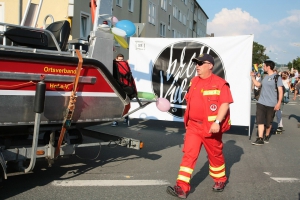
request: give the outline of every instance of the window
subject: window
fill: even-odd
[[[161,22],[160,25],[160,36],[162,37],[166,37],[166,25],[165,24]]]
[[[134,0],[128,0],[128,10],[131,12],[135,11],[134,10]]]
[[[171,24],[171,15],[169,15],[168,18],[168,30],[170,30]]]
[[[86,39],[87,41],[87,38],[90,32],[91,26],[90,28],[91,24],[90,26],[91,22],[90,24],[91,19],[90,18],[90,14],[82,12],[81,11],[80,27],[80,38],[82,39]]]
[[[169,0],[169,5],[172,5],[172,0]]]
[[[120,7],[122,7],[123,0],[116,0],[116,5]]]
[[[184,0],[185,5],[187,5],[188,1],[189,0]]]
[[[166,11],[167,11],[167,0],[161,0],[161,8]]]
[[[187,16],[183,15],[183,20],[182,22],[185,26],[186,24],[186,17]]]
[[[190,11],[193,13],[194,13],[194,2],[192,0],[191,7]]]
[[[177,31],[177,38],[181,38],[181,33]]]
[[[173,15],[177,20],[178,10],[176,6],[175,5],[173,8]]]
[[[155,4],[153,4],[150,0],[149,3],[149,8],[148,19],[149,23],[150,23],[154,25],[155,25],[156,8]]]
[[[178,10],[178,19],[181,23],[182,21],[182,14],[180,10]]]
[[[191,21],[193,20],[189,21],[189,26],[190,30],[193,30],[193,21]]]
[[[176,30],[173,29],[172,32],[172,37],[175,38],[176,38]]]
[[[0,2],[0,22],[4,22],[4,12],[5,8],[4,7],[4,3]],[[4,29],[4,27],[2,26],[0,26],[0,31],[3,31]]]

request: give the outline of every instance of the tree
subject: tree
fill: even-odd
[[[252,59],[252,64],[260,64],[264,62],[266,60],[270,58],[265,54],[266,48],[262,45],[256,42],[253,42],[253,46]]]
[[[292,62],[289,62],[288,65],[289,70],[291,70],[292,67],[297,70],[300,71],[300,57],[296,57],[298,58],[292,60]]]

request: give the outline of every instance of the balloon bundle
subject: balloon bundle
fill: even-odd
[[[130,37],[134,35],[136,31],[136,29],[135,24],[128,20],[121,20],[119,21],[114,15],[111,19],[112,26],[111,30],[109,26],[105,24],[99,25],[99,29],[100,28],[105,31],[110,29],[113,34],[115,39],[122,47],[126,49],[128,48],[128,44],[125,38],[128,37]]]

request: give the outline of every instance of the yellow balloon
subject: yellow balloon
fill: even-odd
[[[114,37],[117,42],[124,48],[127,49],[128,47],[128,43],[127,42],[123,37],[119,36],[118,36],[114,34]]]

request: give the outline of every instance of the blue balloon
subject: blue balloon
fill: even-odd
[[[122,21],[118,21],[115,25],[115,27],[116,27],[125,31],[126,33],[126,37],[130,37],[135,34],[136,30],[136,27],[135,26],[131,21],[127,20],[120,20]]]

